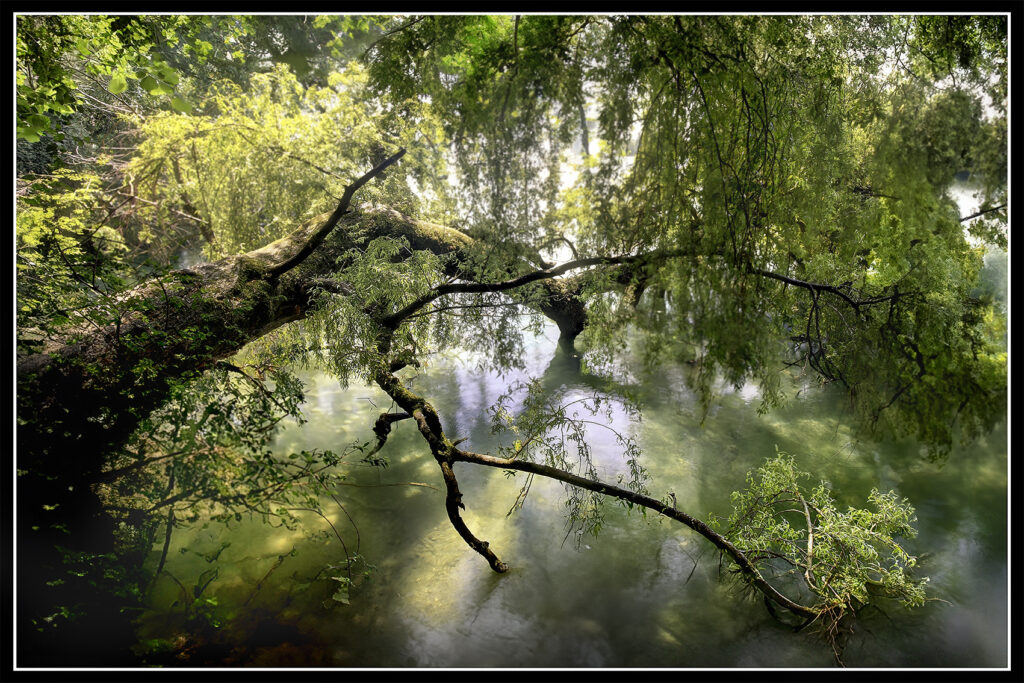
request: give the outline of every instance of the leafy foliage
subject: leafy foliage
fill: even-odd
[[[763,572],[791,578],[790,585],[801,580],[803,591],[813,596],[815,608],[824,616],[826,632],[831,635],[845,614],[855,612],[878,595],[898,601],[908,608],[924,605],[926,579],[915,579],[910,575],[918,560],[909,554],[899,540],[916,537],[914,508],[892,490],[884,494],[872,488],[867,501],[874,509],[849,507],[846,511],[839,510],[826,481],[807,491],[799,482],[810,475],[798,470],[793,456],[781,452],[747,475],[747,489],[731,494],[734,510],[725,524],[725,534]]]
[[[426,251],[411,251],[405,239],[378,238],[348,254],[348,267],[341,268],[332,281],[342,289],[340,294],[321,288],[315,299],[314,310],[303,326],[302,336],[313,357],[318,360],[346,385],[354,377],[369,384],[388,361],[381,353],[377,343],[382,331],[375,319],[367,315],[366,311],[391,312],[422,295],[441,280],[439,258]],[[426,342],[420,336],[428,321],[415,323],[404,328],[392,345],[410,356],[418,356],[419,342]]]
[[[328,275],[302,283],[312,294],[304,322],[283,328],[243,356],[176,383],[168,403],[142,423],[124,448],[109,454],[99,491],[122,518],[121,549],[151,547],[155,528],[207,519],[231,521],[248,514],[291,527],[333,493],[344,455],[324,451],[274,455],[268,445],[281,419],[300,419],[301,387],[285,366],[317,361],[344,382],[377,380],[386,368],[424,364],[434,352],[470,348],[498,371],[523,366],[523,330],[541,325],[537,311],[557,300],[578,303],[585,369],[601,371],[635,339],[650,365],[685,360],[707,416],[718,378],[736,386],[757,381],[764,411],[785,400],[779,375],[788,367],[845,387],[864,425],[917,436],[939,455],[958,437],[978,437],[1006,414],[1006,298],[981,282],[985,250],[1007,245],[1007,58],[1005,17],[821,16],[514,16],[316,17],[34,16],[17,17],[19,173],[17,234],[19,356],[142,312],[121,292],[141,278],[189,262],[199,245],[211,260],[262,247],[336,204],[344,186],[402,146],[409,154],[362,190],[358,198],[458,228],[465,239],[442,257],[403,237],[370,238],[354,229]],[[839,510],[825,486],[802,490],[793,459],[782,455],[750,475],[747,491],[735,493],[729,537],[761,567],[802,581],[831,627],[879,592],[914,606],[926,599],[899,538],[912,536],[913,509],[894,494],[870,493],[870,509]],[[536,383],[512,389],[492,411],[495,427],[513,438],[499,453],[599,479],[601,467],[587,436],[612,399],[551,396]],[[452,283],[498,283],[567,259],[624,257],[550,282],[494,291],[433,294]],[[567,488],[568,533],[597,532],[602,524],[600,494]],[[114,554],[65,551],[75,576],[120,581]],[[619,433],[618,481],[642,493],[646,476],[634,441]],[[979,191],[982,212],[965,227],[950,191],[954,176],[966,173]],[[124,370],[139,389],[160,376],[160,368],[145,357]],[[186,348],[208,346],[216,332],[199,325],[187,328]],[[333,577],[333,603],[349,601],[351,571]],[[205,573],[189,602],[196,618],[213,616],[212,604],[200,601]],[[255,267],[247,287],[272,288]],[[400,321],[394,316],[416,302],[425,303]],[[529,492],[529,476],[513,509]]]
[[[376,19],[357,16],[305,18],[299,21],[289,17],[260,16],[144,15],[24,15],[17,17],[18,97],[18,137],[34,142],[47,132],[62,140],[62,123],[82,108],[105,104],[128,107],[138,113],[139,94],[145,93],[155,99],[143,106],[147,108],[158,102],[175,111],[188,113],[193,107],[186,94],[204,91],[207,85],[225,77],[245,87],[251,74],[271,70],[274,64],[286,64],[308,85],[325,82],[336,60],[352,57],[360,39],[365,41],[380,23]]]
[[[303,87],[287,67],[279,66],[267,73],[252,75],[246,90],[232,81],[219,81],[193,115],[170,112],[147,119],[141,127],[144,140],[126,171],[140,196],[150,204],[143,212],[152,225],[161,225],[175,209],[197,214],[205,223],[206,254],[217,257],[257,248],[285,235],[300,221],[334,206],[345,185],[364,173],[382,150],[407,146],[415,151],[386,180],[362,189],[360,199],[382,202],[405,212],[431,216],[430,200],[419,202],[409,191],[409,181],[422,185],[443,171],[443,160],[431,146],[439,141],[436,123],[421,103],[410,102],[399,108],[383,107],[366,92],[366,75],[357,63],[351,63],[342,71],[330,74],[326,87]]]
[[[344,456],[328,451],[275,454],[269,446],[278,425],[287,418],[301,421],[302,384],[285,369],[264,366],[240,367],[229,364],[208,372],[196,381],[181,385],[166,405],[142,423],[125,450],[111,456],[105,476],[105,495],[112,503],[153,512],[173,509],[176,523],[240,520],[243,515],[257,515],[269,522],[294,528],[297,522],[295,508],[319,508],[320,498],[345,476],[336,467]]]
[[[976,286],[982,251],[969,246],[949,192],[955,174],[966,170],[984,178],[983,206],[1005,204],[1005,125],[998,83],[1005,80],[1004,18],[955,18],[943,34],[935,28],[947,18],[873,17],[526,16],[522,17],[426,17],[400,22],[369,52],[372,83],[396,99],[427,92],[456,143],[460,210],[492,253],[519,257],[509,243],[542,249],[565,239],[581,254],[633,254],[662,250],[680,255],[649,263],[625,284],[615,277],[583,290],[589,305],[586,339],[591,360],[616,354],[625,323],[642,328],[651,363],[670,357],[699,363],[695,382],[709,408],[714,377],[723,376],[736,387],[755,379],[769,408],[782,400],[777,372],[784,362],[846,385],[867,425],[914,433],[943,453],[961,429],[966,438],[988,428],[1004,406],[1005,386],[979,304],[965,295]],[[671,315],[636,315],[644,291],[660,296]],[[996,223],[977,223],[975,233],[1003,244],[997,215]],[[815,287],[816,283],[842,288],[848,300]],[[964,384],[967,377],[986,379],[985,385]],[[933,66],[922,76],[922,59]]]
[[[167,54],[180,49],[192,59],[203,60],[212,45],[196,36],[198,32],[214,20],[208,17],[78,16],[74,15],[36,16],[17,17],[18,93],[18,136],[32,142],[48,131],[60,139],[64,137],[50,117],[67,117],[82,107],[109,99],[96,91],[101,86],[116,102],[131,89],[147,93],[177,110],[187,110],[190,106],[176,89],[180,79],[179,71],[168,63]],[[220,28],[229,29],[232,22],[222,22]]]
[[[18,198],[17,225],[18,312],[19,346],[21,351],[36,347],[60,328],[85,322],[100,323],[107,319],[106,313],[93,307],[99,302],[105,302],[111,293],[123,288],[130,275],[122,257],[127,248],[119,233],[104,223],[100,203],[103,188],[99,177],[94,174],[63,170],[51,175],[36,178]]]

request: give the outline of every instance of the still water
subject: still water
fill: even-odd
[[[166,568],[184,587],[210,580],[202,596],[217,599],[211,613],[229,644],[220,663],[227,666],[433,667],[834,667],[831,650],[816,635],[793,632],[719,574],[718,555],[706,540],[671,520],[629,512],[610,500],[600,535],[584,537],[579,547],[566,534],[562,485],[537,477],[522,509],[506,517],[525,479],[494,469],[457,464],[468,526],[512,568],[499,576],[457,536],[446,518],[441,474],[413,423],[397,422],[382,453],[391,464],[385,469],[363,465],[352,455],[338,497],[346,512],[327,499],[323,509],[351,552],[358,551],[374,569],[352,589],[348,606],[330,599],[336,586],[323,570],[346,557],[337,537],[310,538],[310,531],[330,530],[322,518],[308,514],[305,530],[271,529],[257,521],[175,531]],[[920,571],[930,577],[930,596],[942,599],[909,611],[892,602],[862,615],[842,657],[847,667],[1006,667],[1007,662],[1007,436],[1005,424],[981,441],[954,450],[943,465],[929,462],[915,441],[876,441],[853,431],[841,392],[794,385],[786,406],[759,416],[757,390],[726,388],[702,425],[697,398],[685,386],[686,365],[649,374],[627,365],[619,373],[640,392],[641,421],[614,407],[610,425],[638,440],[654,498],[674,492],[680,509],[700,518],[729,514],[729,492],[743,487],[745,474],[779,449],[794,454],[801,468],[829,482],[840,506],[864,506],[870,488],[894,489],[917,508],[919,536],[906,542],[911,554],[925,555]],[[555,352],[554,329],[529,343],[525,371],[501,376],[477,369],[471,358],[446,357],[417,374],[409,386],[435,404],[449,437],[469,437],[462,447],[484,453],[495,446],[487,410],[515,380],[539,376],[546,390],[567,402],[595,391],[571,360]],[[377,387],[342,387],[325,375],[307,373],[306,424],[283,429],[274,447],[281,452],[318,448],[342,451],[348,443],[373,441],[372,422],[391,402]],[[140,638],[173,638],[185,629],[180,587],[167,575],[153,586],[150,611],[140,621]],[[596,427],[589,434],[601,478],[612,483],[627,468],[611,433]]]

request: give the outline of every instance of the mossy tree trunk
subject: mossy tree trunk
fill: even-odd
[[[337,261],[360,240],[386,236],[407,238],[413,249],[425,249],[441,254],[456,252],[471,240],[455,230],[413,220],[387,209],[350,213],[315,252],[295,268],[275,278],[269,270],[303,245],[308,237],[326,220],[327,214],[311,219],[287,237],[258,250],[168,274],[145,283],[102,304],[109,323],[72,331],[40,352],[17,360],[19,468],[26,470],[40,468],[67,473],[92,471],[110,448],[122,442],[140,421],[166,399],[170,386],[237,352],[247,343],[284,324],[304,316],[316,281],[338,269]]]
[[[166,401],[171,390],[275,328],[305,316],[314,289],[339,268],[339,259],[358,244],[380,237],[405,238],[412,249],[457,256],[449,261],[456,276],[461,253],[473,240],[457,230],[409,218],[392,210],[377,208],[346,212],[329,235],[298,264],[284,271],[279,266],[306,246],[331,215],[313,217],[286,237],[260,249],[152,279],[97,306],[105,323],[71,330],[36,353],[17,359],[17,417],[19,624],[38,623],[56,602],[73,602],[89,584],[52,586],[53,577],[60,575],[64,555],[56,547],[99,555],[112,551],[113,523],[90,488],[103,468],[105,456],[123,444],[143,419]],[[540,308],[557,322],[569,341],[582,330],[582,323],[564,324],[582,315],[582,303],[547,281],[551,300]],[[64,654],[71,663],[88,662],[92,653],[107,651],[90,640],[98,631],[84,622],[78,632],[78,646]],[[20,652],[42,654],[49,642],[27,626]]]
[[[90,487],[101,471],[106,455],[123,444],[143,419],[165,402],[174,385],[197,375],[265,333],[305,315],[315,281],[337,269],[337,260],[363,238],[404,236],[414,249],[428,249],[439,254],[454,253],[471,241],[458,231],[410,219],[388,209],[347,213],[325,241],[299,265],[275,278],[269,270],[295,253],[328,218],[328,213],[311,219],[287,237],[261,249],[155,278],[96,307],[107,322],[70,331],[35,354],[17,360],[17,534],[19,654],[21,662],[38,665],[59,660],[70,665],[132,661],[128,651],[110,652],[110,642],[132,643],[130,633],[112,634],[111,628],[129,629],[125,620],[99,608],[117,601],[87,596],[97,588],[91,577],[71,578],[62,567],[69,551],[78,556],[101,556],[113,550],[114,526]],[[80,605],[85,598],[91,603],[87,616],[64,625],[61,636],[50,632],[55,607]]]

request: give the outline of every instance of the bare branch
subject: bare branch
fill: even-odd
[[[347,213],[352,195],[370,180],[378,175],[401,158],[407,152],[403,147],[399,152],[383,161],[346,188],[337,208],[331,216],[309,239],[295,255],[270,269],[268,274],[272,278],[276,278],[300,264],[317,248],[334,228],[343,215]]]
[[[507,291],[538,281],[553,278],[571,270],[596,265],[612,265],[630,263],[652,257],[652,252],[643,254],[606,257],[592,257],[570,261],[561,265],[534,271],[499,283],[451,283],[440,285],[393,314],[385,317],[381,322],[388,329],[396,329],[407,318],[428,304],[446,294],[459,293],[481,293]]]
[[[959,218],[959,222],[964,222],[981,216],[986,214],[1004,209],[1008,205],[1003,204],[998,206],[982,210],[976,213],[966,216]]]

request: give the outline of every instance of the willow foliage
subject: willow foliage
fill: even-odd
[[[441,186],[435,179],[444,175],[444,158],[439,152],[440,136],[436,122],[420,101],[408,101],[396,106],[382,105],[367,92],[365,71],[355,62],[327,76],[327,87],[304,87],[284,64],[267,73],[253,74],[245,90],[233,81],[220,81],[192,116],[168,111],[141,123],[144,139],[127,172],[139,194],[150,203],[150,224],[161,225],[169,211],[185,209],[201,220],[205,254],[212,258],[257,248],[288,234],[295,224],[333,207],[345,186],[375,164],[377,157],[403,146],[415,149],[386,178],[362,190],[359,199],[384,203],[401,211],[427,217],[444,212],[442,193],[415,195],[410,187]]]
[[[747,475],[747,489],[732,493],[733,512],[724,524],[726,534],[761,571],[809,596],[822,622],[822,631],[833,640],[838,634],[836,627],[842,619],[880,596],[897,601],[906,607],[917,607],[925,604],[927,578],[915,578],[913,573],[918,560],[903,547],[916,536],[914,507],[892,491],[884,493],[872,488],[866,499],[870,507],[839,509],[825,481],[808,490],[799,482],[810,475],[797,469],[795,457],[781,452]]]
[[[134,187],[149,203],[153,226],[170,210],[198,217],[208,257],[236,253],[280,238],[291,225],[328,208],[343,186],[388,151],[406,146],[407,159],[362,191],[361,198],[458,227],[475,239],[462,253],[461,273],[496,282],[553,257],[658,254],[628,276],[609,272],[580,275],[578,290],[587,303],[587,361],[592,368],[619,353],[624,326],[639,330],[648,361],[696,360],[694,379],[707,409],[717,376],[737,386],[751,379],[760,384],[765,410],[785,400],[778,371],[787,365],[845,384],[864,423],[915,434],[942,453],[959,431],[967,438],[987,430],[1005,407],[1005,356],[999,346],[1000,312],[989,297],[977,295],[985,248],[976,238],[1005,247],[1005,48],[998,16],[961,21],[941,40],[932,21],[913,17],[429,16],[379,22],[388,30],[367,52],[368,70],[354,62],[328,77],[328,87],[303,87],[285,66],[251,77],[248,91],[224,80],[191,116],[168,112],[143,122],[144,140],[128,171]],[[436,324],[404,328],[408,346],[426,351],[470,341],[501,367],[513,367],[520,347],[515,304],[532,300],[526,291],[510,295],[455,297],[431,307]],[[393,311],[412,300],[384,292],[411,275],[389,262],[368,280],[356,261],[337,277]],[[355,319],[331,308],[365,309],[325,292],[311,328],[320,336],[350,339]],[[955,174],[970,171],[986,213],[965,229],[950,191]],[[354,365],[334,356],[339,375],[373,373],[367,356]],[[423,287],[441,277],[441,264],[416,275]],[[347,348],[372,348],[374,334],[367,328]]]
[[[974,297],[985,248],[967,237],[950,190],[956,173],[970,171],[986,214],[970,228],[993,244],[1005,246],[1005,18],[952,18],[945,33],[935,27],[940,18],[787,16],[504,16],[500,17],[425,17],[400,21],[370,52],[371,83],[397,99],[425,93],[440,112],[454,144],[461,182],[460,212],[498,253],[523,242],[548,254],[553,243],[569,242],[580,255],[667,252],[676,256],[650,263],[633,281],[646,298],[606,295],[607,287],[590,287],[587,332],[590,360],[615,354],[624,323],[644,330],[650,360],[698,358],[697,382],[707,402],[714,377],[722,375],[734,385],[755,378],[769,407],[782,400],[777,371],[786,362],[847,386],[866,422],[914,433],[943,451],[960,428],[967,437],[987,429],[1005,407],[1005,358],[992,344],[991,301]]]

